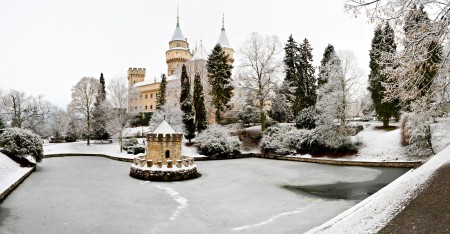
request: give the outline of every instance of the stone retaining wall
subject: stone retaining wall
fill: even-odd
[[[25,174],[18,180],[10,186],[9,187],[9,188],[3,191],[0,195],[0,203],[2,203],[4,199],[5,200],[7,196],[13,192],[30,174],[36,170],[36,166],[35,165],[32,169]]]
[[[194,157],[195,161],[221,160],[226,159],[233,159],[255,157],[260,158],[280,160],[294,161],[314,163],[333,165],[348,166],[355,166],[378,167],[383,167],[406,168],[414,168],[418,167],[424,163],[419,161],[405,162],[376,162],[354,161],[349,161],[328,159],[310,158],[289,157],[276,155],[267,154],[249,153],[243,154],[234,154],[229,156],[225,158],[213,157]],[[75,154],[69,153],[67,154],[49,154],[44,156],[44,158],[58,157],[71,156],[94,156],[103,157],[119,161],[128,162],[133,162],[133,159],[129,158],[121,158],[113,156],[102,154]]]
[[[197,171],[196,167],[188,169],[173,171],[151,170],[142,170],[136,167],[131,167],[130,172],[130,176],[137,179],[153,181],[178,181],[192,179],[199,177],[200,175]]]

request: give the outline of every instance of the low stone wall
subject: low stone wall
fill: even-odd
[[[196,167],[174,171],[158,170],[146,170],[131,166],[130,171],[130,176],[137,179],[153,181],[177,181],[193,179],[199,177],[200,175],[197,171]]]
[[[36,166],[35,165],[32,169],[25,174],[18,180],[14,183],[7,189],[0,193],[0,203],[2,203],[7,197],[10,194],[27,178],[30,174],[36,170]]]
[[[201,161],[216,160],[229,159],[248,158],[252,157],[268,159],[280,160],[293,161],[313,163],[333,165],[346,166],[353,166],[376,167],[382,167],[405,168],[415,168],[420,166],[424,163],[419,161],[405,162],[373,162],[361,161],[339,160],[330,159],[310,158],[290,157],[270,154],[250,153],[243,153],[245,154],[231,155],[226,158],[204,157],[196,157],[194,161]]]
[[[133,162],[134,159],[132,158],[124,158],[113,156],[102,154],[95,154],[77,153],[64,153],[60,154],[48,154],[44,155],[44,158],[62,157],[71,156],[89,156],[102,157],[118,161],[127,162]]]

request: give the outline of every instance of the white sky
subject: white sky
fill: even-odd
[[[355,18],[345,13],[343,7],[344,1],[328,0],[303,1],[287,0],[247,0],[243,1],[231,0],[195,0],[183,1],[167,0],[161,1],[139,0],[39,0],[22,0],[18,1],[3,1],[0,8],[0,88],[21,90],[33,95],[43,94],[49,101],[63,108],[71,101],[71,87],[75,85],[79,79],[85,76],[99,77],[100,73],[104,73],[107,85],[109,79],[120,77],[125,78],[128,67],[145,67],[147,71],[147,80],[166,72],[165,53],[176,24],[176,5],[180,4],[180,23],[182,31],[193,49],[201,39],[208,52],[218,40],[221,27],[222,13],[225,13],[225,26],[230,43],[237,53],[239,48],[250,33],[256,31],[263,35],[277,35],[284,44],[292,32],[295,41],[300,42],[306,37],[313,46],[314,66],[319,66],[324,49],[328,43],[333,44],[336,50],[348,49],[354,52],[362,68],[368,72],[369,51],[374,26],[369,24],[364,18]]]

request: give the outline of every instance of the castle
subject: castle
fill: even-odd
[[[200,42],[200,46],[191,51],[187,38],[184,37],[180,27],[179,16],[177,12],[177,22],[175,30],[169,44],[169,48],[166,52],[167,74],[167,86],[166,97],[167,103],[177,106],[179,101],[179,95],[181,88],[180,79],[181,67],[184,63],[187,68],[188,74],[191,80],[191,86],[193,86],[193,81],[195,73],[199,73],[201,77],[205,95],[205,104],[207,111],[207,117],[209,122],[214,121],[214,111],[210,102],[208,78],[206,68],[206,64],[208,53]],[[156,109],[156,102],[159,90],[160,81],[155,80],[145,80],[146,71],[145,68],[129,68],[128,71],[129,103],[128,108],[129,112],[154,112]],[[225,31],[223,18],[222,25],[218,41],[221,46],[228,57],[228,61],[231,65],[234,61],[234,51],[229,42]]]

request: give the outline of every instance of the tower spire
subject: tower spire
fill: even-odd
[[[177,26],[179,26],[179,5],[177,2]]]
[[[223,12],[222,23],[222,30],[225,30],[224,25],[224,14]]]

